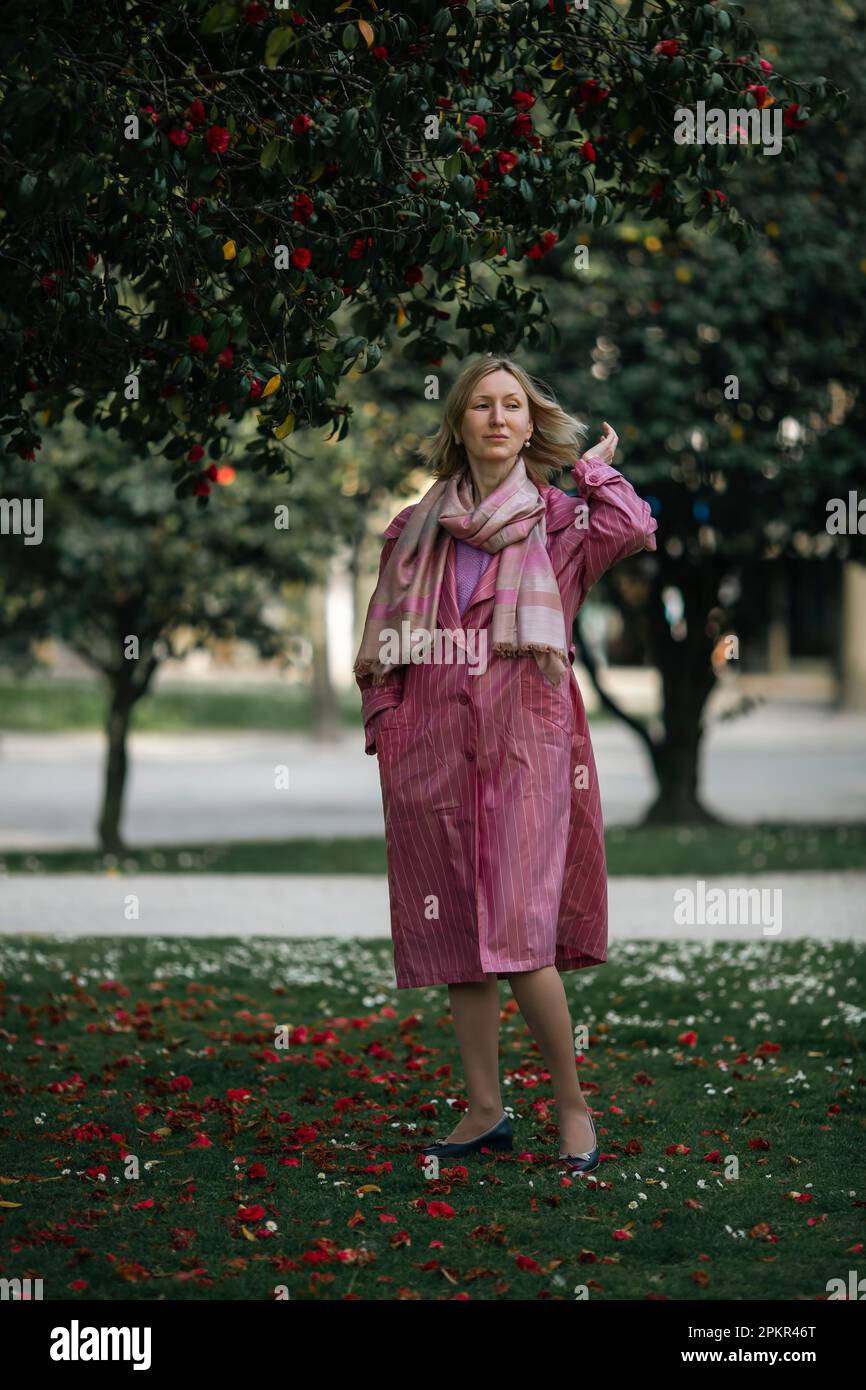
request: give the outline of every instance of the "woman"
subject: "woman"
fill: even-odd
[[[549,1069],[558,1110],[561,1157],[572,1172],[590,1172],[599,1164],[596,1130],[576,1076],[573,1031],[560,972],[603,963],[607,957],[607,887],[600,799],[585,711],[571,664],[573,620],[593,583],[618,560],[656,544],[650,508],[612,465],[618,437],[608,424],[593,454],[574,461],[583,427],[508,357],[486,357],[464,366],[447,400],[441,429],[420,449],[437,478],[420,502],[404,508],[388,527],[354,672],[362,694],[367,754],[378,754],[385,821],[392,936],[398,989],[447,983],[470,1106],[449,1136],[421,1151],[450,1159],[484,1148],[511,1148],[513,1131],[502,1106],[498,1070],[499,978],[506,978]],[[583,498],[570,497],[547,480],[569,466]]]

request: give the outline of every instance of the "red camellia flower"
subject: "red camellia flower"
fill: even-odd
[[[765,59],[761,59],[759,62],[759,66],[762,71],[766,73],[771,73],[774,69],[772,63]]]
[[[147,105],[139,108],[144,114],[148,115],[153,123],[158,123],[160,120],[160,116],[152,105]]]
[[[173,127],[168,134],[168,139],[177,147],[183,147],[187,145],[189,141],[189,136],[186,130],[179,127]]]
[[[197,1132],[194,1139],[189,1146],[195,1148],[208,1148],[213,1146],[213,1142],[209,1138],[204,1132]]]
[[[783,126],[789,129],[802,129],[808,121],[797,117],[800,109],[800,104],[796,102],[791,102],[785,109],[783,117]]]
[[[584,82],[580,85],[580,94],[583,101],[591,105],[597,105],[602,103],[609,95],[609,89],[602,88],[595,79],[591,79]]]
[[[497,152],[497,162],[500,174],[507,174],[514,168],[518,161],[518,156],[511,150],[504,149]]]
[[[202,125],[206,122],[207,118],[206,109],[201,99],[195,99],[187,109],[185,114],[190,123],[195,127]]]
[[[314,208],[313,202],[309,195],[305,193],[300,193],[295,199],[292,206],[292,220],[301,223],[307,223],[312,215]]]
[[[672,58],[676,56],[679,52],[680,45],[678,39],[666,39],[656,44],[654,51],[660,55]]]
[[[189,348],[193,352],[206,352],[208,349],[208,341],[203,335],[197,334],[189,336],[188,341]]]
[[[476,200],[481,201],[487,198],[489,191],[489,183],[486,179],[478,177],[474,180]]]
[[[195,496],[206,496],[210,494],[211,490],[210,483],[203,479],[199,479],[194,486],[193,492]]]
[[[745,91],[753,93],[758,107],[761,109],[773,103],[773,99],[766,85],[753,83],[746,86]]]
[[[511,103],[523,111],[529,110],[535,104],[536,96],[528,90],[518,89],[511,94]]]
[[[409,180],[417,187],[429,177],[423,171],[413,170],[409,176]]]
[[[661,197],[663,192],[663,185],[661,180],[659,178],[648,191],[648,196],[650,199],[655,201]]]
[[[250,388],[248,393],[248,397],[253,400],[258,399],[261,395],[263,388],[263,381],[259,378],[255,377],[250,380]]]
[[[556,244],[557,236],[555,232],[549,231],[542,234],[540,241],[534,244],[526,254],[527,257],[533,259],[539,259],[548,253],[552,246]]]
[[[444,110],[449,110],[453,108],[453,103],[451,99],[446,97],[441,97],[436,99],[435,104],[437,106]]]
[[[694,1046],[698,1040],[698,1034],[693,1030],[688,1030],[677,1036],[677,1042],[683,1045],[690,1046]]]
[[[596,150],[591,142],[587,139],[579,148],[579,152],[584,159],[592,163],[596,162]]]
[[[205,471],[205,475],[213,481],[217,480],[218,469],[215,463],[211,463]]]
[[[234,353],[231,347],[227,345],[217,356],[217,362],[222,367],[227,368],[233,366],[234,357]]]
[[[244,17],[247,24],[259,24],[268,18],[268,10],[261,3],[252,3],[247,7]]]
[[[484,117],[479,114],[474,114],[468,118],[466,124],[474,130],[478,139],[482,139],[486,135],[487,129],[487,123]]]
[[[290,128],[292,133],[296,135],[301,135],[305,133],[312,124],[312,118],[306,114],[299,114],[293,118]]]
[[[225,128],[220,126],[215,125],[208,128],[205,134],[205,139],[209,149],[213,153],[220,154],[225,153],[228,147],[230,139],[229,131]]]
[[[419,283],[423,278],[423,270],[421,266],[415,264],[407,267],[402,276],[402,280],[409,285]]]
[[[311,253],[308,248],[298,247],[291,254],[290,261],[293,267],[300,269],[305,269],[311,264]]]
[[[388,57],[388,49],[384,46],[379,45],[371,48],[371,56],[378,61],[387,61]]]
[[[373,243],[372,236],[365,238],[357,238],[353,241],[352,245],[347,254],[350,259],[358,259],[365,254],[366,250],[372,247]]]
[[[94,253],[89,253],[87,259],[87,266],[89,270],[93,270],[98,260],[98,256]]]
[[[204,448],[199,443],[191,447],[187,454],[187,461],[193,463],[198,462],[204,455]],[[175,1078],[170,1085],[170,1089],[181,1089],[174,1083],[179,1079]]]
[[[711,202],[716,198],[722,205],[727,202],[727,195],[718,189],[708,189],[704,191],[704,202]]]
[[[512,130],[515,135],[522,136],[527,136],[532,132],[533,128],[531,116],[525,112],[521,112],[516,115],[513,123]]]
[[[265,1215],[265,1210],[263,1206],[259,1204],[255,1204],[247,1206],[241,1205],[237,1211],[237,1216],[243,1220],[255,1221],[259,1221],[263,1219]]]

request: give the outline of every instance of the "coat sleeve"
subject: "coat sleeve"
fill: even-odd
[[[617,469],[602,460],[590,457],[579,459],[572,468],[572,474],[587,505],[586,526],[576,532],[581,539],[575,553],[580,559],[578,582],[577,608],[600,577],[620,561],[644,549],[653,551],[657,548],[655,535],[657,524],[648,503],[639,497],[630,483]]]
[[[365,753],[370,755],[377,754],[375,739],[375,716],[386,709],[400,704],[403,697],[403,684],[406,668],[400,666],[387,673],[383,684],[375,685],[370,675],[354,677],[362,695],[362,716],[365,728]],[[379,564],[379,578],[382,573],[396,541],[396,536],[386,540],[381,552]]]

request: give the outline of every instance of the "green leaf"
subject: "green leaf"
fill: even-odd
[[[208,336],[209,353],[214,355],[221,351],[227,344],[230,336],[229,324],[225,323],[216,327]]]
[[[259,161],[261,167],[266,170],[271,168],[280,154],[281,140],[275,138],[268,142],[262,151]]]
[[[265,48],[265,63],[267,67],[272,69],[276,67],[282,54],[295,43],[295,33],[287,26],[282,26],[271,31],[268,37]]]
[[[201,34],[214,34],[224,32],[234,27],[237,22],[238,14],[236,5],[226,0],[221,0],[221,2],[213,6],[203,17],[200,27]]]

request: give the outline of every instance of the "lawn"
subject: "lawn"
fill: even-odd
[[[846,825],[733,825],[713,827],[608,827],[606,834],[607,867],[610,875],[732,875],[747,872],[832,872],[863,868],[866,863],[866,824]],[[141,847],[125,856],[104,855],[93,849],[61,849],[49,851],[0,851],[0,873],[227,873],[386,874],[385,838],[381,837],[346,839],[309,839],[173,844]]]
[[[221,687],[213,683],[160,686],[133,709],[130,732],[278,731],[282,733],[302,733],[312,728],[312,697],[308,687],[293,687],[277,683],[262,683]],[[33,678],[16,681],[0,680],[0,732],[44,733],[103,730],[109,705],[106,688],[94,682],[49,681]],[[361,696],[356,689],[340,693],[338,704],[345,727],[361,728]],[[592,714],[593,725],[613,718],[602,708]]]
[[[0,1131],[0,1276],[43,1278],[45,1299],[271,1300],[282,1285],[292,1299],[445,1300],[593,1299],[780,1300],[824,1298],[828,1278],[847,1277],[863,1238],[863,1087],[859,1083],[866,951],[855,943],[618,943],[607,966],[564,975],[574,1023],[587,1025],[591,1042],[578,1068],[596,1117],[604,1161],[593,1178],[568,1178],[559,1169],[555,1109],[541,1059],[502,981],[501,1076],[517,1138],[513,1155],[472,1157],[425,1180],[415,1148],[453,1127],[463,1084],[444,988],[395,991],[389,942],[307,940],[37,940],[0,938],[5,1086]],[[275,1028],[287,1026],[288,1047],[276,1047]]]

